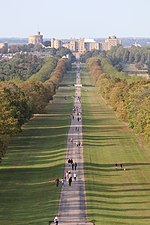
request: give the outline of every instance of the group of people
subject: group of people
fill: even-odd
[[[72,175],[70,171],[66,171],[67,174],[64,180],[64,178],[60,179],[58,177],[55,181],[56,188],[57,186],[58,188],[60,182],[63,188],[64,184],[65,186],[65,182],[68,182],[69,186],[71,186],[72,180]],[[77,176],[75,172],[73,175],[74,176],[74,180],[76,180],[76,176]]]
[[[116,163],[115,166],[116,169],[120,168],[121,170],[124,169],[125,171],[125,168],[123,168],[123,164],[122,163],[120,164]]]
[[[63,188],[64,184],[65,186],[65,182],[69,182],[68,183],[70,187],[72,183],[72,179],[74,179],[75,182],[77,177],[76,171],[77,167],[77,163],[75,162],[74,164],[72,159],[68,159],[69,164],[71,160],[72,164],[70,165],[72,166],[72,170],[75,170],[73,174],[72,173],[70,170],[67,170],[65,174],[65,178],[60,178],[62,179],[56,178],[55,183],[56,187],[60,186],[59,185],[60,182]]]
[[[65,179],[68,183],[70,187],[71,186],[72,180],[73,178],[75,182],[76,180],[77,175],[75,171],[73,174],[73,176],[70,170],[69,172],[67,169],[65,176],[66,174]]]
[[[60,186],[59,185],[60,182],[62,186],[62,187],[66,185],[67,182],[70,187],[71,185],[73,180],[76,181],[77,177],[77,172],[76,174],[77,168],[77,162],[74,162],[72,158],[69,158],[68,161],[68,165],[71,169],[71,172],[70,170],[66,170],[64,178],[60,179],[57,178],[55,181],[56,187]],[[78,123],[82,120],[82,116],[81,107],[79,105],[81,101],[81,98],[79,93],[77,89],[76,91],[75,96],[75,103],[77,103],[77,105],[74,105],[71,116],[73,120],[75,120],[75,118]],[[77,147],[80,147],[82,144],[80,140],[74,141],[72,136],[69,140],[70,143],[73,144],[75,143]],[[80,125],[76,125],[76,127],[74,129],[75,132],[79,132],[80,131],[79,126]],[[58,225],[58,222],[59,220],[57,216],[54,219],[55,224]],[[78,73],[77,75],[77,79],[81,78],[80,77]],[[77,83],[81,82],[78,79]],[[65,95],[65,100],[67,100],[67,98]]]
[[[75,161],[74,163],[72,159],[68,159],[68,163],[70,167],[71,164],[72,170],[76,170],[77,168],[77,163]]]
[[[70,143],[73,144],[75,143],[77,147],[80,147],[82,145],[81,141],[74,141],[73,138],[70,138]],[[78,127],[77,129],[79,129]]]
[[[59,185],[60,182],[62,186],[64,186],[64,182],[65,182],[64,178],[58,179],[60,178],[56,178],[55,180],[55,184],[57,188]]]
[[[78,122],[82,121],[81,120],[81,113],[77,113],[76,115],[74,114],[72,112],[72,118],[74,121],[75,117],[76,116]]]

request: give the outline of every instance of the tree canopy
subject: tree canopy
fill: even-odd
[[[150,80],[145,80],[135,81],[131,83],[128,83],[124,76],[120,73],[116,70],[117,77],[115,74],[115,68],[110,65],[109,69],[106,73],[106,69],[103,65],[102,61],[98,58],[91,58],[87,60],[87,65],[89,69],[91,74],[94,78],[98,93],[100,93],[113,108],[116,112],[119,117],[124,121],[128,122],[130,128],[134,129],[135,132],[142,134],[149,145],[150,145],[150,103],[149,105],[150,99]],[[110,72],[112,67],[112,73]]]
[[[0,159],[4,156],[10,137],[16,134],[21,131],[21,127],[25,122],[29,120],[33,113],[38,113],[43,112],[44,108],[53,97],[64,75],[71,65],[68,59],[60,59],[57,64],[57,66],[53,67],[53,72],[50,63],[49,65],[51,69],[49,70],[48,69],[42,70],[42,80],[46,80],[43,77],[50,78],[43,82],[35,80],[28,80],[17,84],[12,81],[8,81],[0,82],[0,131]],[[45,75],[43,74],[45,70]],[[48,72],[49,71],[49,75]]]

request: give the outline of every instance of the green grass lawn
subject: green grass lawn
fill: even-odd
[[[85,170],[88,214],[89,220],[94,220],[96,225],[149,225],[150,223],[150,151],[145,147],[139,146],[136,136],[133,133],[127,126],[118,120],[110,107],[106,105],[104,101],[96,92],[96,88],[91,85],[93,85],[92,78],[89,77],[88,73],[84,73],[82,76],[82,82],[83,86],[82,91],[83,124]],[[122,163],[126,170],[121,170],[120,167],[116,170],[114,165]]]
[[[61,187],[55,188],[54,179],[63,177],[64,168],[64,164],[67,142],[67,134],[70,123],[70,115],[72,110],[74,90],[74,87],[69,86],[75,81],[75,73],[70,73],[65,76],[61,86],[58,90],[52,103],[47,106],[46,113],[48,113],[47,117],[34,118],[25,125],[23,127],[23,132],[19,135],[12,139],[7,153],[0,166],[0,225],[4,225],[8,224],[15,225],[48,225],[48,221],[52,220],[57,211]],[[63,96],[68,96],[66,101]]]

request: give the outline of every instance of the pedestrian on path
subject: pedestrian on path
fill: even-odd
[[[76,171],[77,165],[76,161],[74,164],[74,165]]]
[[[73,174],[74,180],[75,181],[76,181],[76,177],[77,177],[76,173]]]
[[[72,170],[74,170],[74,166],[75,166],[73,162],[72,164]]]
[[[69,180],[71,176],[72,177],[71,171],[68,171],[68,176]]]
[[[69,178],[69,173],[70,172],[66,171],[66,178],[65,176],[67,183]]]
[[[61,182],[63,188],[64,185],[64,179],[62,177]]]
[[[57,216],[55,216],[54,221],[55,224],[58,225],[59,220]]]
[[[72,180],[72,175],[69,179],[69,186],[71,186]]]

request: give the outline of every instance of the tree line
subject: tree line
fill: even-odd
[[[108,60],[110,60],[111,64],[119,71],[122,71],[123,69],[123,65],[126,64],[135,64],[138,69],[143,69],[144,65],[145,64],[150,72],[150,47],[143,47],[133,46],[129,48],[124,48],[122,45],[113,47],[108,51],[97,51],[99,50],[88,51],[84,54],[80,56],[80,61],[84,63],[85,63],[87,59],[98,56],[104,58]]]
[[[149,105],[150,99],[150,80],[143,80],[135,81],[128,83],[126,78],[122,76],[122,73],[120,73],[120,78],[117,76],[110,76],[111,72],[109,69],[109,74],[104,72],[102,64],[100,58],[95,57],[87,60],[86,64],[89,69],[91,74],[94,78],[98,93],[102,95],[111,106],[112,106],[119,118],[128,123],[130,128],[134,129],[135,132],[143,135],[147,143],[150,145],[150,103]],[[119,76],[117,69],[113,68],[112,74],[116,72]]]
[[[142,67],[145,63],[150,71],[150,47],[139,47],[133,46],[129,48],[123,48],[122,46],[116,47],[112,47],[111,50],[106,53],[106,55],[111,61],[112,65],[117,67],[117,69],[122,70],[122,65],[127,63],[130,64],[135,64],[138,66],[136,67],[142,68]]]
[[[83,54],[80,56],[80,61],[81,63],[85,63],[88,58],[99,56],[101,54],[101,50],[93,50],[91,51],[87,51]]]
[[[0,60],[0,79],[1,81],[15,79],[26,80],[31,76],[40,70],[43,65],[45,63],[44,59],[28,53],[24,54],[25,53],[17,53],[14,57],[10,59],[6,59]]]
[[[10,138],[16,134],[21,131],[21,126],[30,119],[33,113],[39,113],[43,111],[43,110],[50,100],[52,100],[58,86],[67,70],[71,69],[71,65],[68,59],[60,59],[58,62],[56,67],[49,77],[49,79],[44,82],[33,80],[28,80],[20,83],[16,83],[12,81],[8,81],[0,82],[0,140],[0,158],[4,157]],[[45,76],[44,74],[43,72],[43,76]]]
[[[48,80],[51,75],[51,74],[55,68],[57,64],[58,60],[56,58],[52,57],[47,57],[44,59],[44,63],[40,70],[36,73],[34,73],[31,77],[30,75],[29,80],[35,81],[39,81],[43,82],[47,80]]]

